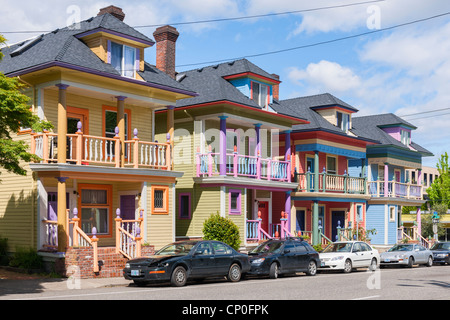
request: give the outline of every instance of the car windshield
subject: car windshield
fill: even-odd
[[[166,246],[161,249],[157,252],[156,251],[156,255],[165,255],[169,256],[180,255],[185,255],[189,254],[189,253],[196,244],[196,242],[180,242],[178,243],[173,243]]]
[[[282,242],[267,242],[263,243],[251,251],[250,253],[275,253],[279,252],[283,244]]]
[[[413,249],[413,245],[403,244],[399,244],[401,245],[396,245],[389,249],[388,252],[397,251],[412,251]]]
[[[326,247],[322,252],[324,253],[339,252],[351,252],[352,244],[353,243],[332,243]]]
[[[436,243],[431,249],[431,250],[442,249],[450,250],[450,242],[446,243]]]

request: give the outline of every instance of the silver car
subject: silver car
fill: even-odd
[[[392,265],[403,265],[407,266],[411,268],[414,264],[423,264],[430,268],[433,264],[433,255],[431,251],[422,246],[418,244],[396,244],[386,252],[385,252],[380,255],[381,259],[380,264],[381,266]]]

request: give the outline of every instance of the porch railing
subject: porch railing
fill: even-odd
[[[53,251],[57,251],[58,247],[58,225],[57,221],[47,220],[42,220],[43,225],[44,223],[45,233],[45,240],[44,238],[43,248],[48,249]]]
[[[387,192],[385,192],[386,185],[385,181],[381,180],[376,181],[369,181],[368,184],[369,194],[373,197],[388,197],[412,199],[422,199],[422,192],[423,186],[415,184],[408,183],[404,183],[393,181],[387,181]]]
[[[116,253],[120,253],[129,259],[140,257],[141,255],[142,242],[141,231],[143,227],[143,210],[139,210],[141,216],[136,220],[123,220],[120,216],[120,209],[117,209],[116,212]]]
[[[69,222],[72,227],[72,237],[71,246],[76,247],[93,247],[93,272],[95,273],[99,272],[98,253],[98,240],[97,236],[96,238],[97,230],[94,226],[92,229],[92,239],[79,227],[80,218],[78,218],[78,212],[77,208],[73,208],[73,213],[74,217]]]
[[[243,155],[236,153],[226,153],[226,176],[243,177],[273,181],[291,182],[290,165],[291,167],[290,161],[284,161],[268,159],[264,159],[258,156],[253,156]],[[197,152],[197,177],[209,177],[220,174],[220,154],[211,152],[205,153]]]
[[[366,178],[348,176],[347,174],[342,175],[330,174],[325,172],[316,174],[309,172],[304,173],[295,173],[298,184],[298,190],[302,192],[330,192],[334,193],[357,194],[366,194],[367,190],[366,185]]]
[[[37,133],[32,133],[31,146],[31,152],[41,158],[43,163],[49,163],[56,162],[58,152],[66,152],[66,162],[81,165],[86,165],[91,164],[112,166],[119,167],[130,166],[134,168],[138,168],[143,167],[164,170],[171,170],[171,159],[170,136],[167,143],[150,142],[142,141],[137,137],[138,131],[134,130],[134,138],[131,140],[124,141],[125,162],[121,164],[121,157],[115,156],[120,154],[122,148],[118,134],[118,128],[116,128],[115,137],[104,137],[88,135],[83,134],[79,128],[78,132],[74,134],[67,134],[67,150],[58,150],[58,134],[49,132]]]
[[[287,215],[282,211],[281,216],[280,223],[270,224],[269,228],[270,232],[266,232],[262,227],[262,223],[261,212],[258,212],[258,219],[254,220],[246,220],[246,241],[259,241],[263,240],[276,239],[280,238],[283,239],[294,236],[289,229]]]
[[[421,235],[418,231],[418,226],[408,227],[401,226],[397,228],[398,234],[397,232],[398,236],[397,235],[398,242],[409,241],[416,241],[423,246],[430,249],[433,244],[433,241],[428,240]]]

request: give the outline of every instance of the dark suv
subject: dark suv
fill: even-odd
[[[259,245],[249,253],[249,257],[251,265],[251,270],[247,273],[250,275],[269,275],[270,278],[275,279],[281,274],[286,274],[290,273],[303,272],[310,276],[314,276],[317,272],[317,265],[321,266],[318,252],[312,248],[310,244],[300,238],[288,238],[284,240],[269,240]]]

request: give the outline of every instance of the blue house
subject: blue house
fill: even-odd
[[[412,141],[412,132],[418,128],[394,114],[390,114],[373,115],[353,118],[353,132],[359,136],[379,141],[379,144],[367,145],[366,158],[369,199],[367,203],[366,224],[366,230],[376,229],[376,234],[372,235],[372,244],[379,245],[391,245],[396,243],[401,237],[398,232],[401,222],[401,206],[415,206],[420,216],[420,206],[426,201],[422,199],[422,183],[421,178],[422,156],[432,156],[431,152]],[[417,181],[408,181],[407,169],[419,170]],[[350,160],[349,167],[357,168],[362,163]],[[418,223],[420,225],[420,217]]]

